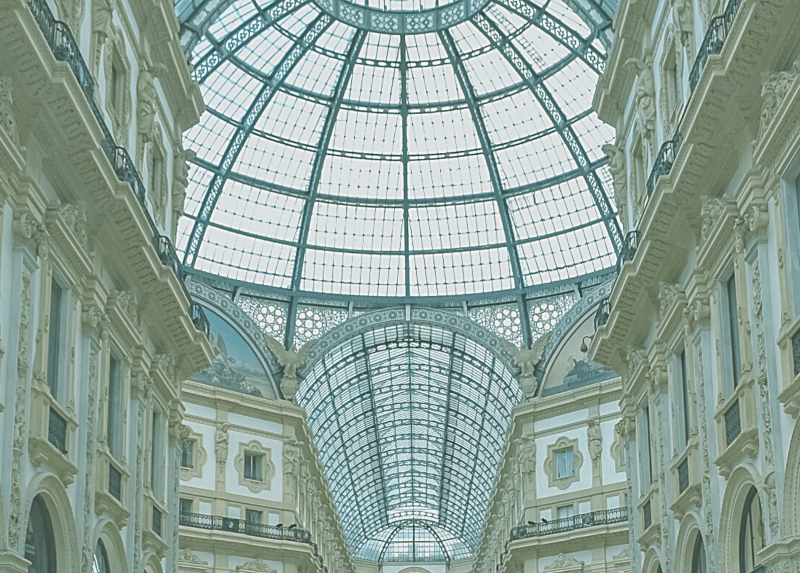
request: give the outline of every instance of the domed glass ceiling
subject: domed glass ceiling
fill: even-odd
[[[185,146],[197,152],[177,239],[186,265],[200,271],[293,294],[412,298],[524,292],[554,283],[570,282],[613,267],[621,240],[601,147],[613,134],[589,109],[598,73],[604,69],[605,52],[596,32],[560,0],[547,0],[542,7],[529,0],[492,0],[487,3],[439,2],[440,9],[408,0],[394,0],[367,8],[341,0],[279,0],[262,4],[247,0],[236,0],[211,24],[193,51],[194,77],[200,84],[207,111],[186,137]],[[423,12],[395,12],[409,6]]]

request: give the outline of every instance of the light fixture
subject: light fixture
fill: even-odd
[[[591,342],[592,336],[587,335],[583,337],[581,346],[580,347],[580,351],[584,353],[588,352],[588,347],[586,343],[586,339],[589,339]]]

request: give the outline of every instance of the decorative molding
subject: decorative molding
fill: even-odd
[[[759,133],[754,146],[755,148],[761,142],[768,131],[773,119],[786,96],[791,90],[800,75],[800,59],[797,59],[788,70],[775,73],[771,72],[764,72],[762,75],[762,104]]]
[[[544,568],[546,571],[555,570],[566,572],[582,572],[584,567],[584,562],[567,555],[560,553],[552,563]]]
[[[183,548],[178,555],[178,563],[184,563],[194,565],[198,565],[203,566],[208,565],[208,562],[201,560],[199,556],[192,552],[191,548]]]
[[[275,475],[275,467],[272,461],[272,449],[264,446],[257,440],[253,440],[247,443],[239,443],[239,454],[234,458],[234,466],[238,474],[238,484],[247,487],[252,493],[256,494],[266,490],[271,492],[272,488],[272,480]],[[245,453],[254,453],[262,456],[262,476],[260,480],[246,479],[244,471],[244,465]]]
[[[572,439],[562,436],[547,447],[547,456],[544,462],[544,470],[548,477],[548,485],[563,490],[567,489],[570,485],[580,480],[580,471],[583,464],[583,456],[579,448],[579,442],[577,438]],[[556,452],[567,449],[572,449],[573,453],[573,471],[572,475],[561,478],[557,477],[556,456]]]
[[[268,563],[259,557],[242,565],[236,566],[236,571],[252,571],[266,573],[277,573],[277,571],[269,566]]]
[[[12,80],[4,76],[0,76],[0,126],[6,133],[13,143],[20,148],[19,134],[17,124],[12,107],[13,103],[12,92]]]
[[[203,435],[192,430],[189,426],[183,425],[181,432],[181,448],[186,440],[193,440],[193,453],[192,457],[193,467],[188,467],[180,466],[180,481],[186,481],[195,478],[202,478],[203,469],[208,459],[207,452],[203,444]]]
[[[131,67],[126,54],[125,42],[121,32],[111,25],[112,33],[108,36],[109,43],[106,47],[104,69],[106,90],[105,95],[105,108],[111,120],[114,137],[116,141],[122,144],[127,141],[128,129],[130,124],[132,103],[131,102]],[[111,77],[116,62],[119,85],[116,89],[118,99],[116,102],[112,101],[113,91]]]

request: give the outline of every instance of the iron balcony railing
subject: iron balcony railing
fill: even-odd
[[[67,422],[56,410],[51,407],[49,410],[48,433],[48,441],[63,454],[67,455]]]
[[[610,305],[609,298],[605,296],[600,302],[594,317],[594,326],[596,330],[607,323],[610,315]]]
[[[295,528],[281,527],[265,524],[249,522],[242,519],[195,513],[180,512],[180,525],[190,527],[209,530],[224,531],[243,534],[258,537],[312,544],[312,538],[309,531]]]
[[[624,522],[628,520],[627,508],[623,507],[612,509],[602,510],[547,522],[531,523],[513,528],[511,534],[511,541],[528,538],[545,536],[602,525],[607,525]]]
[[[624,263],[633,259],[638,248],[640,240],[640,232],[637,230],[632,230],[626,236],[622,248],[619,253],[617,261],[617,275],[621,272],[622,267]]]
[[[151,230],[153,241],[162,263],[172,268],[180,282],[185,293],[192,306],[192,299],[184,285],[185,275],[182,266],[169,239],[161,235],[151,215],[147,205],[145,185],[128,152],[124,147],[117,145],[94,98],[95,84],[89,69],[69,28],[65,23],[56,20],[45,0],[28,0],[28,6],[49,47],[57,60],[66,62],[70,67],[78,82],[90,108],[98,123],[103,135],[101,147],[119,180],[128,183],[142,208]],[[165,251],[170,251],[174,258],[165,259]],[[200,320],[198,328],[207,332],[201,327],[208,323]],[[192,319],[197,327],[198,322]],[[164,243],[170,243],[168,248]]]
[[[722,15],[714,17],[710,23],[690,73],[689,80],[690,93],[683,114],[688,107],[688,102],[696,88],[710,55],[721,53],[742,0],[729,0]],[[670,173],[683,138],[679,127],[672,138],[664,143],[661,147],[646,184],[648,197],[652,194],[659,178]],[[682,122],[683,116],[678,123]]]

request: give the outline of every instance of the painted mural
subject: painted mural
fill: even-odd
[[[257,396],[273,397],[269,378],[261,362],[252,348],[247,342],[232,326],[216,313],[208,309],[204,308],[210,324],[210,337],[215,353],[211,366],[191,376],[191,380],[202,383],[238,391]]]

